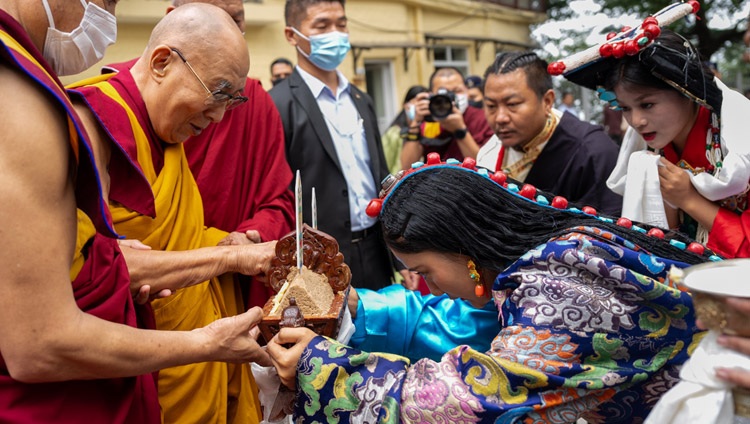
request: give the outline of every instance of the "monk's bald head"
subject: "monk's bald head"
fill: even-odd
[[[154,130],[163,141],[170,143],[185,141],[189,136],[197,134],[209,124],[221,120],[229,99],[240,95],[245,85],[249,68],[249,56],[244,38],[229,15],[217,6],[196,2],[181,6],[168,13],[154,28],[146,50],[131,70],[134,79],[148,111]]]
[[[225,11],[218,7],[202,2],[194,2],[180,7],[169,13],[157,23],[150,37],[147,50],[151,50],[161,44],[167,44],[175,47],[188,46],[204,49],[215,49],[220,48],[225,41],[232,44],[228,47],[235,47],[239,44],[245,45],[244,39],[231,18]]]
[[[229,14],[242,33],[245,31],[245,22],[244,5],[242,0],[173,0],[171,7],[168,8],[168,13],[178,7],[193,3],[204,3],[213,5],[219,7]]]

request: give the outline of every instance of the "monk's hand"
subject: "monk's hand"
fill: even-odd
[[[142,285],[137,289],[137,293],[133,294],[134,300],[137,304],[145,304],[155,299],[159,299],[168,297],[172,295],[172,291],[169,289],[164,289],[158,292],[152,296],[150,292],[151,292],[151,285]]]
[[[225,238],[218,242],[218,246],[243,245],[255,244],[254,242],[248,238],[247,234],[240,232],[230,232]]]
[[[259,332],[257,325],[263,317],[262,308],[255,307],[242,314],[217,320],[207,326],[195,331],[207,338],[207,343],[214,349],[210,361],[219,361],[235,363],[255,362],[262,366],[268,366],[272,365],[270,358],[264,349],[258,344],[257,339]]]
[[[261,243],[262,239],[260,233],[256,230],[249,230],[245,232],[246,238],[252,243]]]
[[[268,273],[270,269],[272,260],[275,256],[276,241],[269,242],[239,246],[237,246],[235,257],[235,265],[234,270],[239,273],[252,276]]]
[[[684,210],[684,206],[696,196],[701,196],[691,183],[690,177],[687,171],[673,164],[664,158],[660,158],[658,170],[660,182],[661,193],[664,201],[676,208]]]
[[[311,340],[317,336],[311,329],[303,328],[282,328],[278,334],[267,344],[267,351],[276,369],[282,383],[291,390],[296,390],[297,365],[301,356]]]
[[[407,269],[404,269],[399,271],[403,278],[403,286],[408,289],[414,291],[418,290],[420,278],[419,274],[412,272]]]

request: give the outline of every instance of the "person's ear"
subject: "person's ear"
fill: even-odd
[[[292,28],[287,26],[284,30],[284,34],[286,39],[289,44],[296,47],[298,42],[296,38],[295,37],[296,33],[291,29]]]
[[[174,63],[174,57],[176,57],[168,46],[162,45],[158,46],[152,51],[149,62],[149,76],[159,83],[162,82],[166,76],[169,68]]]
[[[551,110],[555,103],[555,93],[553,89],[549,89],[544,95],[542,98],[542,104],[544,109],[547,114],[551,112]]]

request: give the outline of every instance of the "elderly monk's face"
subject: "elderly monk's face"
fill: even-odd
[[[170,52],[170,70],[163,84],[159,84],[158,105],[156,111],[148,110],[157,135],[167,143],[182,143],[190,137],[199,135],[210,123],[219,122],[224,116],[228,103],[224,100],[230,96],[238,96],[242,94],[248,70],[248,60],[246,50],[244,57],[235,49],[234,53],[230,49],[219,47],[222,43],[217,43],[218,46],[202,55],[190,50],[190,45]],[[184,62],[178,52],[185,58]]]
[[[484,100],[485,115],[488,123],[505,147],[522,147],[534,138],[543,129],[554,102],[554,93],[551,89],[541,98],[528,85],[526,74],[522,68],[503,74],[488,76],[485,83]]]

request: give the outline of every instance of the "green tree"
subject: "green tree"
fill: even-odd
[[[673,24],[670,28],[680,33],[696,45],[702,57],[709,59],[718,51],[733,44],[742,43],[742,37],[747,27],[747,17],[738,18],[732,27],[723,30],[711,26],[712,17],[721,15],[730,19],[737,16],[744,0],[700,0],[701,7],[695,18],[686,19]],[[673,0],[598,0],[603,12],[610,16],[615,16],[632,13],[644,18],[673,3]],[[561,20],[575,16],[569,5],[569,0],[548,0],[548,14],[551,20]]]

